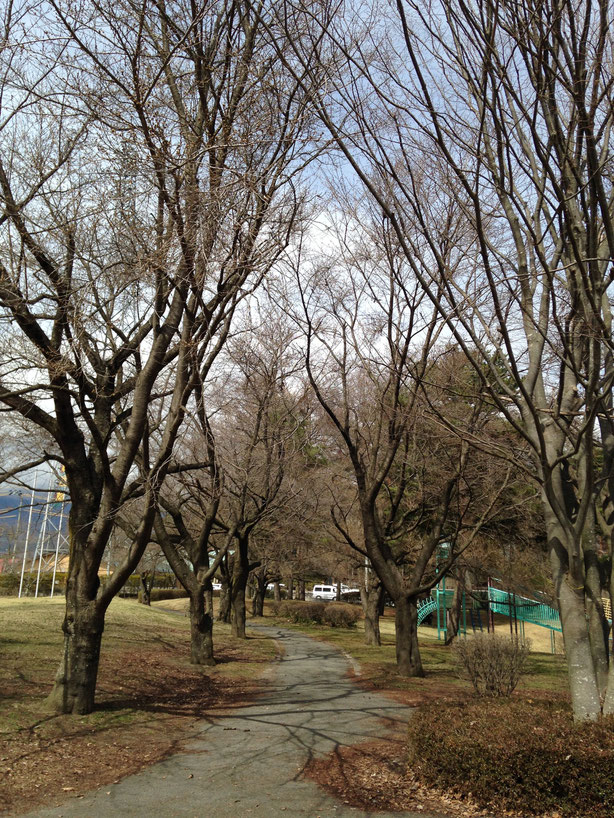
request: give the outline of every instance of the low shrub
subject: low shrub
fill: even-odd
[[[485,702],[429,704],[419,709],[409,722],[409,758],[412,771],[423,783],[473,798],[481,808],[508,809],[530,816],[555,809],[560,815],[587,818],[610,818],[614,813],[614,718],[608,718],[598,723],[574,725],[569,706],[561,701],[495,699]]]
[[[357,622],[360,617],[360,610],[350,604],[338,603],[329,603],[324,606],[323,624],[333,627],[340,627],[351,628],[355,627]]]
[[[528,657],[530,645],[527,641],[523,642],[516,638],[497,635],[493,633],[476,634],[473,638],[457,640],[454,647],[454,654],[462,675],[470,681],[478,695],[490,697],[510,696],[517,685]]]
[[[169,600],[174,599],[187,598],[188,596],[187,592],[182,588],[179,589],[175,588],[170,589],[168,588],[156,588],[152,589],[150,598],[152,602],[157,601]]]
[[[9,573],[5,574],[0,574],[0,595],[10,596],[19,594],[18,593],[21,577],[19,573]]]
[[[51,589],[53,578],[53,572],[42,572],[38,577],[36,569],[32,571],[25,570],[22,588],[22,595],[27,596],[34,596],[38,579],[38,596],[49,596]],[[21,580],[21,573],[12,573],[0,574],[0,596],[18,596]],[[56,572],[54,594],[60,594],[64,593],[66,581],[66,574],[62,572]]]
[[[297,600],[288,600],[274,603],[272,607],[275,614],[287,619],[296,624],[306,624],[311,623],[322,624],[324,613],[325,603],[319,602],[305,602]]]
[[[281,602],[273,603],[272,608],[274,614],[287,619],[296,624],[320,624],[332,627],[343,627],[350,628],[355,626],[361,612],[353,606],[341,603],[333,603],[292,600],[287,600]]]

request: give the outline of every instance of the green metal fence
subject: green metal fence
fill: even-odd
[[[518,621],[530,623],[555,631],[562,632],[559,613],[556,609],[532,599],[503,591],[493,587],[488,587],[487,592],[491,612],[501,614],[510,617],[515,617]]]

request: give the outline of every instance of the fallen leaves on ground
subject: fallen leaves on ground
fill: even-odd
[[[40,804],[51,805],[71,797],[77,797],[91,789],[110,784],[163,758],[174,752],[194,721],[213,709],[243,702],[256,691],[256,680],[214,678],[209,669],[189,665],[185,658],[186,646],[183,638],[177,645],[170,640],[160,649],[153,651],[150,646],[112,653],[101,658],[96,710],[88,716],[56,716],[45,712],[43,697],[49,687],[41,684],[39,691],[28,685],[29,702],[15,701],[14,707],[22,709],[18,726],[0,734],[0,810],[16,814],[30,810]],[[233,647],[216,652],[219,662],[237,661],[242,649]],[[23,707],[32,709],[24,727]]]
[[[347,805],[372,813],[380,811],[406,811],[445,818],[527,818],[517,813],[498,809],[483,809],[469,799],[462,799],[452,794],[423,786],[407,767],[407,751],[405,738],[400,735],[393,735],[387,739],[350,746],[340,746],[328,756],[311,761],[306,770],[307,776]],[[549,813],[540,818],[561,818],[555,813]]]

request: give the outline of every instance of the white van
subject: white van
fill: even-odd
[[[319,584],[314,586],[311,593],[312,599],[330,601],[336,599],[337,589],[335,585],[327,585]]]

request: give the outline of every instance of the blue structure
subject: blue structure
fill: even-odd
[[[474,592],[480,594],[487,609],[489,617],[495,614],[502,614],[520,624],[521,631],[524,635],[524,622],[547,628],[551,634],[551,648],[555,652],[555,632],[562,633],[559,611],[541,601],[505,591],[489,585],[486,589]],[[431,613],[437,612],[437,623],[438,639],[445,638],[447,633],[447,611],[451,604],[454,592],[445,588],[445,577],[432,592],[431,597],[421,601],[417,606],[419,626]],[[463,615],[462,632],[466,636],[466,600],[463,592],[462,609]],[[471,621],[474,631],[476,626],[472,606],[471,613]],[[482,631],[482,626],[479,607],[477,608],[479,628]]]

